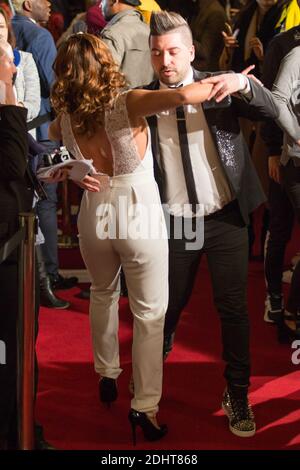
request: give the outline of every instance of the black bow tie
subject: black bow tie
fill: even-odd
[[[183,87],[183,83],[182,83],[178,85],[168,86],[168,88],[173,89],[174,89],[178,88]]]

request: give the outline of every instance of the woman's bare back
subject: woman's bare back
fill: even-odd
[[[108,138],[105,130],[103,127],[99,127],[96,131],[94,135],[90,137],[83,135],[74,132],[74,126],[71,120],[74,137],[76,140],[78,146],[83,157],[87,159],[92,159],[95,169],[100,173],[104,173],[110,176],[113,176],[113,156],[110,142]]]
[[[62,114],[60,124],[61,131],[64,144],[76,159],[92,159],[96,171],[111,176],[115,176],[134,172],[140,164],[146,154],[148,142],[148,131],[146,121],[142,118],[137,118],[133,123],[129,118],[126,105],[126,97],[127,93],[123,93],[116,98],[115,105],[112,110],[108,111],[105,115],[104,126],[99,125],[92,136],[85,135],[76,132],[74,118],[68,114]]]

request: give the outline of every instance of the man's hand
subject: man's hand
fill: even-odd
[[[269,156],[268,161],[268,165],[269,177],[275,181],[275,182],[280,184],[281,180],[281,171],[280,156]]]
[[[238,75],[239,74],[233,73],[228,73],[209,77],[202,80],[201,81],[202,84],[212,84],[213,86],[212,90],[207,99],[208,100],[215,98],[216,102],[220,102],[227,96],[236,93],[247,87],[246,79],[242,85]],[[247,76],[247,73],[242,74]]]
[[[80,181],[74,181],[80,188],[93,192],[99,192],[100,188],[100,182],[96,179],[92,177],[87,175]]]
[[[261,86],[264,86],[262,82],[254,75],[249,73],[251,71],[255,68],[255,65],[250,65],[241,72],[242,74],[248,76],[246,77],[250,78]]]

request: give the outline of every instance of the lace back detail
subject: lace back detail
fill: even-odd
[[[127,92],[120,93],[115,101],[113,109],[105,114],[105,129],[111,145],[113,158],[114,175],[128,174],[134,172],[141,162],[138,151],[131,129],[126,104]]]

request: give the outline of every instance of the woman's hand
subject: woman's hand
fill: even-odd
[[[264,48],[262,43],[258,37],[253,37],[250,41],[249,43],[250,47],[253,51],[255,55],[260,62],[262,62],[264,58]]]
[[[80,181],[74,181],[80,188],[93,192],[99,192],[100,188],[100,183],[97,179],[87,175]]]
[[[239,47],[239,44],[234,34],[230,35],[223,31],[222,30],[222,34],[225,48],[229,49],[233,49]]]

